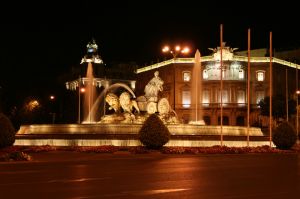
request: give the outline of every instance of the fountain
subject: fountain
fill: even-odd
[[[205,125],[205,123],[203,119],[202,108],[202,95],[201,90],[202,92],[202,87],[201,62],[201,56],[199,50],[197,50],[195,54],[195,63],[193,69],[193,74],[195,74],[192,81],[192,93],[194,94],[193,97],[193,101],[195,105],[195,121],[190,121],[189,124],[198,125]],[[199,79],[200,77],[200,81]]]
[[[95,121],[94,113],[93,112],[92,106],[95,102],[96,88],[93,84],[94,77],[93,73],[93,69],[92,64],[90,61],[88,64],[87,70],[86,77],[88,81],[87,82],[84,98],[83,109],[84,119],[83,123],[94,123]]]
[[[197,92],[202,92],[202,81],[199,79],[201,70],[200,54],[198,50],[195,55],[195,62],[193,74],[197,74],[193,80],[192,86],[194,95],[193,100],[195,104],[195,121],[188,124],[179,123],[176,113],[170,106],[167,98],[159,98],[158,93],[163,91],[163,86],[164,82],[159,76],[159,71],[155,71],[153,77],[144,88],[145,95],[136,97],[132,89],[125,84],[121,83],[116,83],[109,86],[109,81],[106,79],[94,78],[92,63],[102,63],[102,60],[95,54],[98,46],[94,42],[88,45],[88,51],[92,50],[93,56],[84,58],[82,62],[88,62],[86,78],[81,78],[77,81],[67,82],[66,87],[72,90],[80,89],[77,87],[83,82],[87,89],[85,94],[83,111],[84,115],[84,122],[79,124],[56,124],[34,125],[22,125],[16,135],[16,139],[14,145],[41,145],[64,146],[97,146],[104,145],[127,146],[138,146],[142,144],[138,139],[138,133],[144,122],[150,114],[157,114],[166,125],[171,134],[171,139],[165,146],[211,146],[220,144],[219,138],[220,126],[205,126],[202,116],[202,107],[198,107],[202,100],[202,94]],[[238,126],[223,126],[224,145],[231,146],[247,146],[246,138],[247,132],[247,128]],[[250,142],[250,146],[269,145],[269,140],[264,137],[260,128],[249,127]],[[98,86],[103,88],[101,93],[97,96],[97,92],[95,88],[95,81]]]
[[[105,145],[128,146],[137,146],[141,145],[137,135],[142,124],[149,115],[155,113],[162,119],[167,126],[172,136],[170,141],[165,146],[211,146],[220,144],[219,138],[220,126],[210,126],[194,124],[180,124],[176,118],[176,113],[172,111],[166,98],[158,99],[157,93],[161,91],[163,82],[159,77],[157,72],[155,75],[145,87],[145,95],[136,98],[132,90],[126,85],[118,83],[108,87],[98,96],[96,101],[91,109],[91,113],[95,114],[95,110],[96,104],[99,104],[100,99],[105,100],[109,107],[115,113],[111,114],[104,114],[99,122],[84,124],[63,124],[41,125],[22,125],[17,133],[16,138],[15,145],[42,145],[65,146],[96,146]],[[231,146],[246,146],[246,137],[247,133],[245,127],[233,126],[224,126],[223,131],[225,138],[224,145]],[[263,135],[260,129],[252,127],[248,129],[251,136],[250,146],[268,145],[268,141]],[[127,89],[118,96],[113,93],[120,88]],[[90,121],[93,121],[94,116],[89,113]],[[201,115],[198,115],[196,121],[200,121]]]

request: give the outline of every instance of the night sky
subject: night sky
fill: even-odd
[[[161,51],[162,46],[166,44],[178,44],[191,46],[192,50],[191,57],[199,49],[203,56],[211,52],[207,48],[219,46],[219,36],[220,24],[224,25],[224,40],[230,46],[245,50],[247,46],[247,29],[251,27],[252,35],[252,48],[267,48],[269,44],[269,32],[273,31],[273,45],[275,49],[300,47],[299,17],[297,15],[297,7],[294,2],[284,1],[267,5],[265,1],[238,1],[234,3],[214,1],[210,3],[199,1],[156,1],[152,1],[109,1],[110,3],[99,1],[95,3],[91,1],[55,4],[44,2],[38,3],[19,3],[13,2],[7,7],[2,7],[0,41],[0,85],[7,95],[12,98],[16,96],[18,92],[29,93],[34,90],[42,90],[48,92],[55,90],[52,86],[56,78],[62,74],[69,72],[72,66],[79,64],[86,51],[86,44],[94,37],[98,45],[99,54],[107,65],[113,62],[124,62],[135,61],[139,66],[163,58]]]

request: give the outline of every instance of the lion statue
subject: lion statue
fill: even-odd
[[[108,93],[105,98],[105,100],[109,105],[109,110],[113,110],[112,109],[117,113],[121,112],[120,111],[120,105],[118,96],[113,93]]]
[[[120,95],[119,99],[120,105],[122,108],[124,112],[132,113],[134,107],[135,109],[139,114],[140,112],[140,111],[138,107],[137,102],[135,100],[131,100],[131,97],[129,93],[128,92],[124,92]]]
[[[108,93],[105,98],[105,100],[109,105],[109,110],[113,110],[112,109],[117,113],[121,112],[120,111],[120,108],[122,108],[124,112],[131,113],[132,113],[133,109],[134,108],[139,114],[140,112],[137,103],[135,100],[131,100],[131,97],[129,93],[127,92],[123,92],[119,97],[113,93]]]

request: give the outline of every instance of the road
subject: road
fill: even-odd
[[[209,155],[168,155],[156,153],[146,154],[129,154],[125,152],[117,154],[104,154],[56,151],[55,152],[32,153],[34,160],[29,162],[0,162],[0,199],[23,198],[37,198],[41,199],[50,198],[70,198],[74,199],[95,198],[178,198],[193,198],[240,199],[257,198],[282,199],[299,198],[300,168],[300,157],[296,154],[259,154],[219,155],[215,154]]]

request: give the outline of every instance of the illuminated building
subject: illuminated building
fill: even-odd
[[[179,119],[186,123],[194,119],[194,115],[196,105],[192,101],[193,97],[192,80],[197,75],[201,76],[202,82],[202,89],[198,92],[200,96],[198,102],[203,112],[203,118],[206,124],[211,125],[216,125],[220,124],[221,91],[220,88],[221,73],[220,68],[220,47],[212,49],[213,53],[211,55],[201,57],[201,74],[193,74],[194,58],[175,58],[137,69],[137,86],[136,91],[139,95],[143,95],[143,87],[153,75],[154,71],[158,70],[161,78],[164,80],[164,91],[160,94],[169,100],[171,107],[177,114]],[[223,70],[222,74],[223,86],[222,96],[223,116],[223,125],[237,125],[244,126],[247,122],[247,103],[249,98],[251,107],[250,120],[250,125],[256,125],[261,123],[260,118],[258,102],[265,97],[269,96],[269,73],[270,57],[262,56],[255,57],[255,52],[250,58],[250,96],[247,96],[247,73],[248,59],[247,54],[243,55],[239,55],[234,51],[237,49],[228,47],[224,44],[222,50]],[[288,94],[289,98],[295,94],[296,88],[295,78],[296,68],[300,66],[294,63],[273,57],[273,96],[280,95],[286,96],[286,85],[288,88]],[[287,68],[287,80],[285,73]]]
[[[115,79],[121,75],[115,75],[114,71],[111,66],[109,69],[98,54],[98,46],[93,38],[87,45],[86,53],[82,59],[80,65],[77,67],[73,67],[71,72],[69,76],[70,81],[67,81],[65,84],[67,90],[76,91],[78,102],[77,100],[78,108],[78,123],[85,119],[86,119],[86,115],[91,115],[93,105],[98,101],[97,99],[103,91],[110,92],[110,87],[116,83],[127,85],[130,89],[135,90],[135,80],[125,80]],[[105,110],[101,110],[103,111],[99,111],[99,117],[94,119],[98,121],[103,114],[105,114]],[[97,104],[103,108],[106,104]],[[102,103],[106,103],[105,102],[102,98]],[[85,112],[82,117],[83,110]],[[88,105],[84,104],[88,103]],[[122,87],[119,88],[122,89]]]

